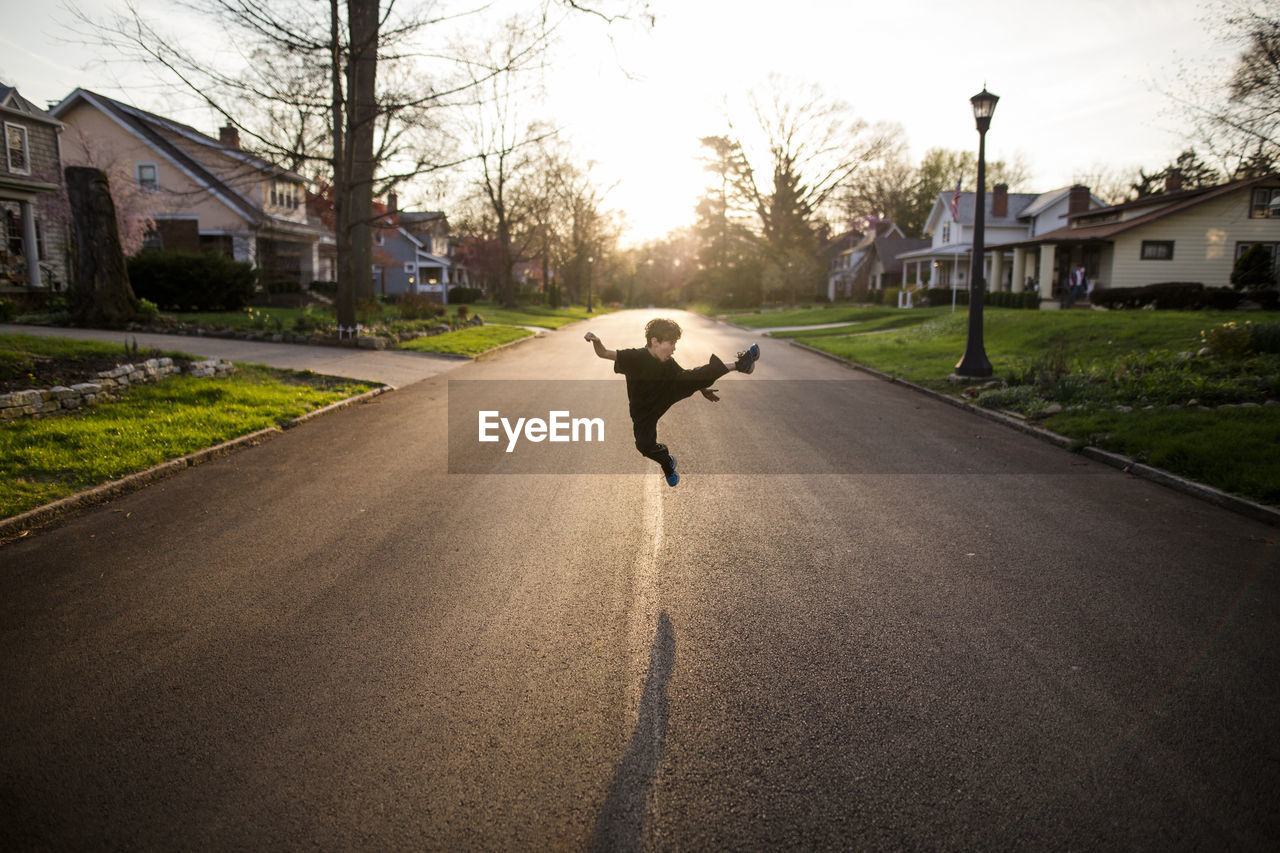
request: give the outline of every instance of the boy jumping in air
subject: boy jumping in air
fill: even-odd
[[[610,351],[593,332],[587,332],[584,339],[592,343],[598,357],[614,361],[614,372],[625,376],[636,446],[640,453],[660,464],[668,486],[675,486],[679,481],[675,459],[664,445],[657,442],[657,422],[672,405],[698,391],[709,401],[718,402],[717,390],[710,387],[715,381],[732,370],[750,374],[761,353],[757,344],[753,344],[746,351],[739,353],[732,368],[713,354],[707,364],[691,370],[682,369],[672,357],[676,344],[683,332],[673,320],[657,318],[650,321],[645,328],[646,347]]]

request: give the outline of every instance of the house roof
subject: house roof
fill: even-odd
[[[1277,180],[1278,174],[1264,176],[1236,181],[1216,186],[1145,197],[1136,201],[1069,215],[1067,225],[1013,245],[1036,245],[1046,243],[1061,243],[1108,240],[1119,234],[1145,226],[1229,194],[1250,188],[1256,184]],[[1110,218],[1147,207],[1152,208],[1148,212],[1118,221]],[[1095,225],[1084,224],[1091,220],[1108,220]]]
[[[1003,217],[994,217],[990,214],[994,193],[988,192],[985,196],[985,226],[990,227],[1020,227],[1019,219],[1024,215],[1024,211],[1048,194],[1020,193],[1008,193],[1007,215]],[[976,192],[961,192],[957,205],[956,221],[963,225],[970,226],[975,223],[976,213]],[[933,211],[938,212],[940,206],[943,215],[950,216],[950,207],[954,191],[943,191],[938,194]]]
[[[883,265],[887,271],[901,272],[903,265],[900,256],[909,252],[927,247],[931,244],[931,240],[927,238],[904,238],[882,237],[875,240],[875,250]]]
[[[231,147],[188,126],[79,87],[53,108],[53,116],[64,115],[78,100],[84,100],[113,119],[173,163],[190,177],[250,222],[275,225],[296,229],[300,224],[272,216],[164,134],[171,133],[237,161],[252,169],[255,182],[263,176],[282,177],[303,181],[300,176],[240,149]]]
[[[59,127],[64,126],[61,122],[48,112],[40,108],[22,96],[15,87],[0,85],[0,110],[20,114],[25,118]]]

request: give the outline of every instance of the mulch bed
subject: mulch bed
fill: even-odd
[[[67,386],[96,380],[98,372],[112,369],[122,364],[142,362],[153,357],[157,357],[158,353],[141,352],[128,358],[113,356],[55,357],[51,356],[31,356],[17,362],[0,363],[0,394],[29,389],[45,389],[57,386]]]

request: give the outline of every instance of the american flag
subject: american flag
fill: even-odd
[[[954,221],[958,220],[958,206],[961,190],[961,179],[958,179],[955,191],[950,203],[952,219]]]

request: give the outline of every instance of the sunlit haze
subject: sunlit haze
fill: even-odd
[[[753,129],[745,94],[775,72],[802,85],[817,83],[868,121],[900,124],[915,162],[929,147],[976,148],[977,139],[968,99],[984,86],[1001,97],[988,138],[988,158],[1019,156],[1031,167],[1033,190],[1064,186],[1077,174],[1105,167],[1128,170],[1161,168],[1188,145],[1184,124],[1167,93],[1180,66],[1201,71],[1211,80],[1226,77],[1232,54],[1208,34],[1209,3],[1192,0],[1081,0],[1069,6],[1038,0],[977,0],[961,4],[931,0],[867,3],[652,0],[653,29],[582,15],[573,20],[553,58],[545,115],[564,128],[580,159],[594,161],[593,174],[609,190],[605,206],[626,214],[628,244],[656,238],[693,221],[693,205],[707,183],[699,161],[701,136]],[[120,87],[129,70],[90,65],[92,50],[62,43],[64,13],[43,3],[0,0],[5,27],[0,36],[0,77],[38,104],[59,100],[78,85],[160,112],[168,106],[154,88]],[[215,120],[185,115],[182,119],[213,133]],[[150,0],[139,7],[167,15],[170,4]],[[92,0],[81,5],[92,11],[111,7],[114,0]]]

